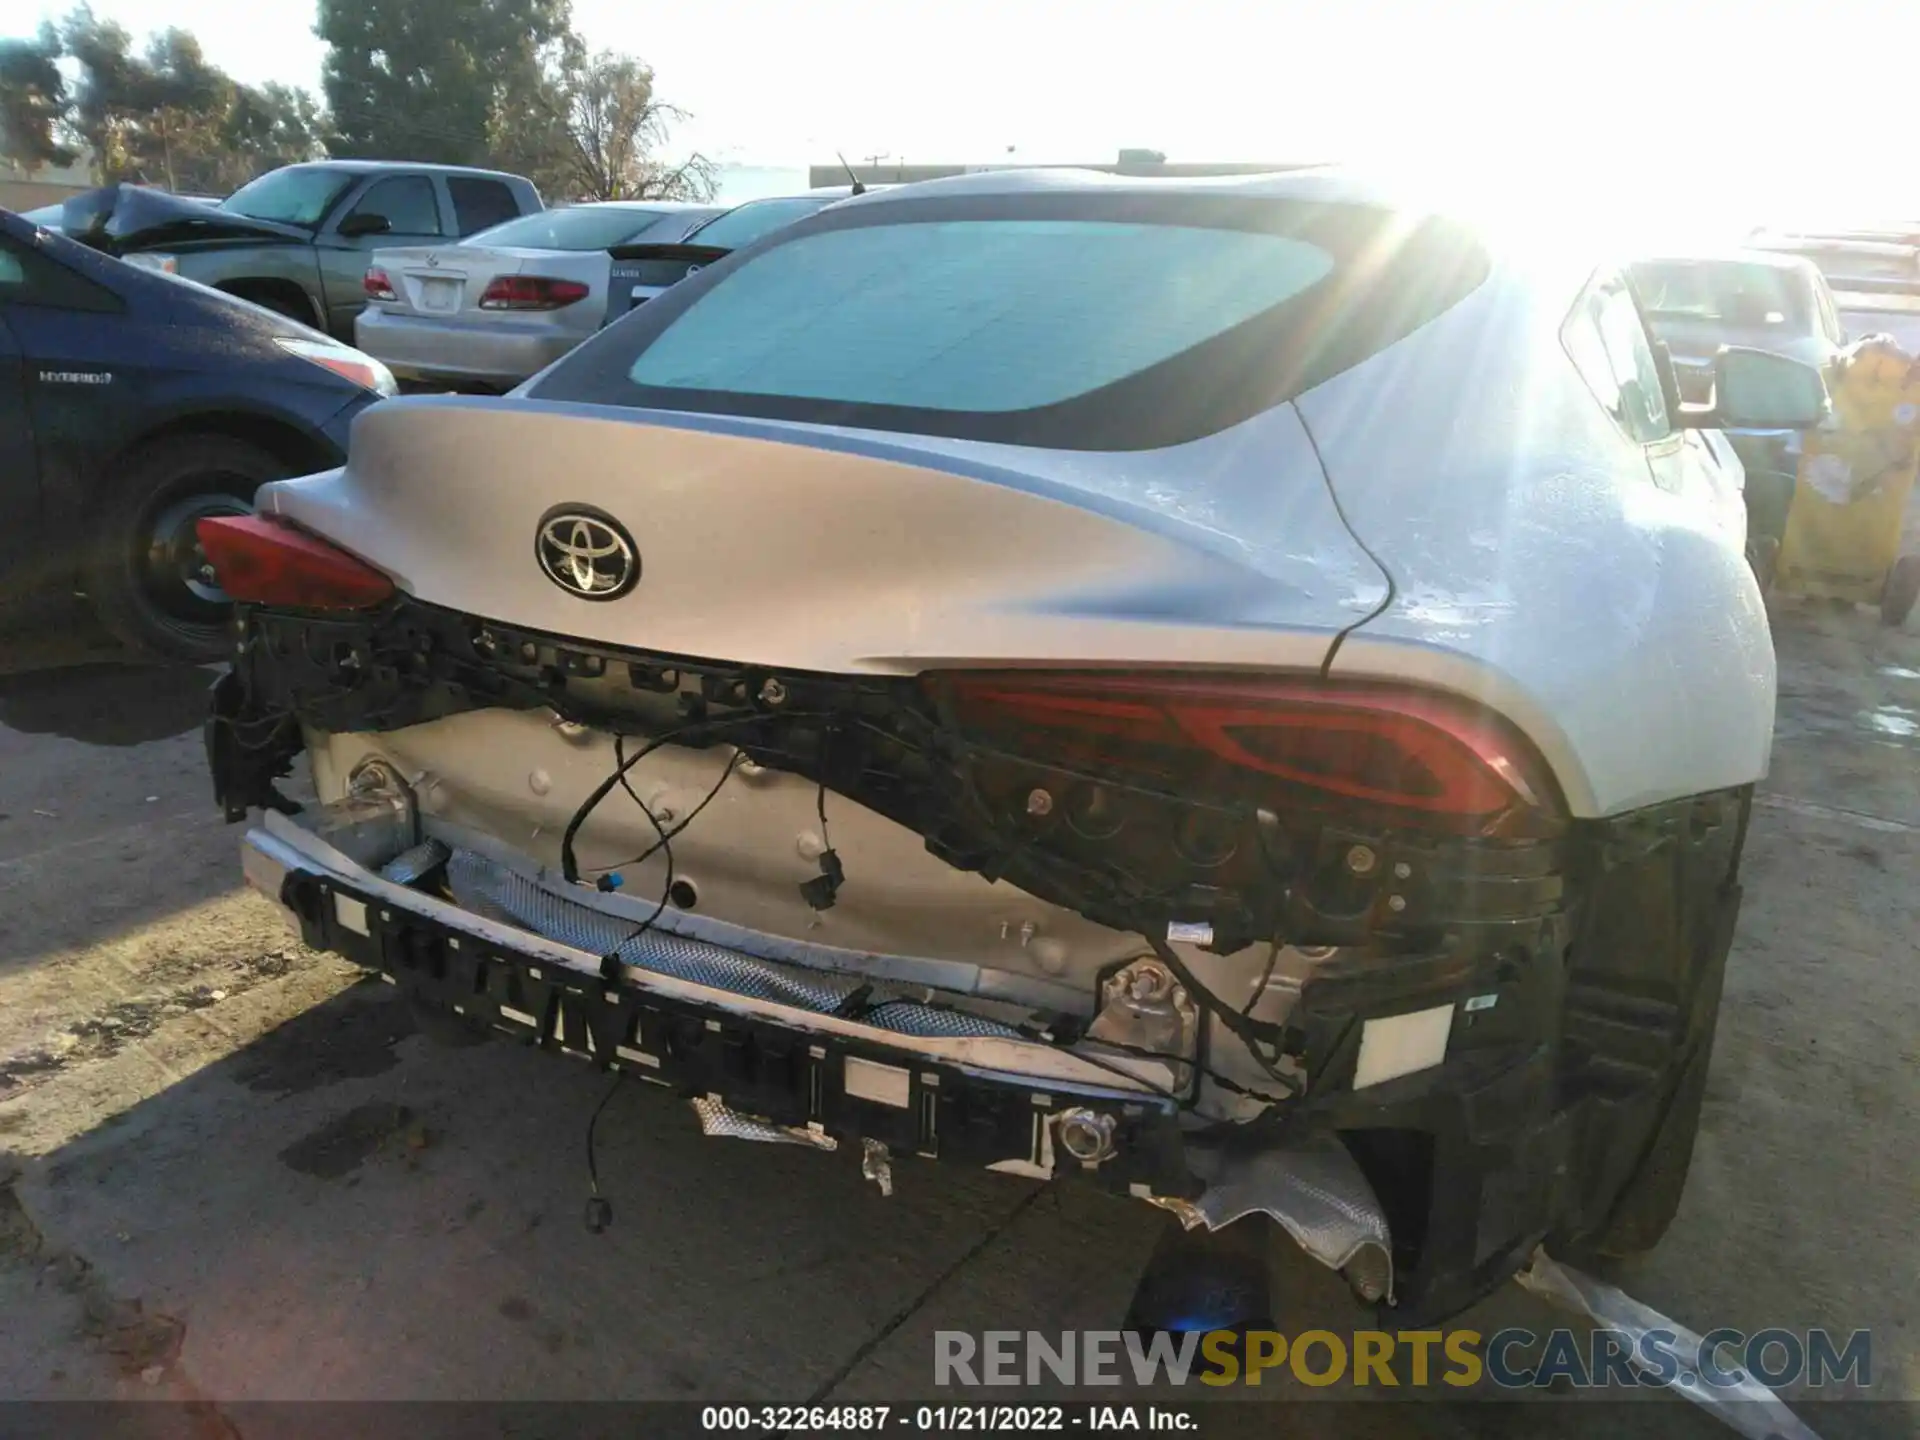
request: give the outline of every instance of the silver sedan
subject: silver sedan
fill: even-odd
[[[446,388],[504,390],[533,375],[593,333],[604,316],[611,262],[607,247],[634,241],[672,243],[725,207],[656,201],[583,204],[519,217],[452,244],[375,251],[365,277],[367,304],[355,323],[357,345],[381,359],[403,381]]]

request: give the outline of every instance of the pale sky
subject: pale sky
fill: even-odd
[[[661,94],[694,114],[676,140],[730,162],[795,166],[845,155],[912,161],[1110,161],[1120,146],[1154,147],[1176,160],[1335,160],[1477,169],[1517,203],[1558,206],[1573,224],[1596,225],[1698,212],[1756,222],[1834,210],[1864,220],[1920,216],[1920,168],[1904,134],[1909,77],[1920,54],[1920,10],[1888,0],[1451,0],[1104,0],[666,0],[574,0],[574,24],[592,45],[627,50],[655,66]],[[94,0],[94,9],[140,35],[173,22],[196,32],[211,60],[245,82],[282,81],[317,88],[322,46],[311,36],[312,6],[299,0]],[[1841,42],[1886,58],[1885,75],[1846,55]]]

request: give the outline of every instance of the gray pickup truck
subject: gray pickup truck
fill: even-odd
[[[398,245],[427,245],[457,239],[545,207],[532,182],[520,176],[455,166],[345,160],[293,165],[270,171],[212,206],[138,186],[116,185],[74,197],[64,204],[61,227],[69,236],[134,263],[174,273],[249,300],[351,342],[355,318],[365,303],[364,276],[373,249]]]

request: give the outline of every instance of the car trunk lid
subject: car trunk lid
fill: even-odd
[[[612,247],[610,281],[604,322],[609,324],[689,275],[731,253],[728,249],[689,243],[636,243]]]
[[[535,401],[420,397],[387,402],[358,420],[346,469],[263,488],[258,500],[379,566],[423,601],[549,633],[692,656],[838,672],[904,672],[961,661],[1251,664],[1284,668],[1317,667],[1334,635],[1365,616],[1385,593],[1380,574],[1344,528],[1296,415],[1284,406],[1204,440],[1155,452],[1064,452],[797,424]],[[638,579],[616,595],[587,598],[555,578],[536,551],[549,525],[597,515],[629,535]]]
[[[505,320],[523,312],[481,308],[480,302],[494,280],[511,276],[533,276],[578,282],[594,290],[603,288],[610,261],[603,252],[568,252],[537,249],[456,245],[384,249],[374,253],[369,267],[386,273],[395,299],[374,302],[390,313],[470,320],[498,316]],[[579,303],[592,306],[591,299]]]

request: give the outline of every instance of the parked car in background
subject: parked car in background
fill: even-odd
[[[1071,1180],[1150,1200],[1201,1229],[1270,1216],[1395,1327],[1432,1323],[1500,1286],[1539,1246],[1621,1254],[1652,1247],[1673,1219],[1694,1143],[1740,891],[1741,841],[1771,746],[1776,676],[1768,623],[1741,554],[1745,515],[1687,440],[1690,427],[1815,423],[1828,401],[1818,371],[1770,353],[1721,350],[1713,409],[1683,409],[1621,271],[1480,232],[1391,189],[1324,169],[1219,182],[983,173],[850,200],[734,251],[598,334],[506,399],[399,398],[362,417],[345,468],[263,488],[258,516],[203,522],[208,554],[244,601],[234,666],[216,685],[208,755],[227,818],[268,810],[245,838],[245,874],[320,948],[380,971],[421,1004],[693,1095],[707,1133],[850,1151],[876,1180],[932,1161]],[[306,752],[320,803],[283,816],[272,786]]]
[[[632,241],[613,250],[612,282],[603,323],[609,324],[705,265],[857,193],[869,193],[885,187],[863,187],[857,192],[849,187],[825,187],[795,196],[769,197],[743,203],[685,234],[681,250],[657,243],[660,237]]]
[[[1890,334],[1908,353],[1920,353],[1920,225],[1887,224],[1879,227],[1823,230],[1806,228],[1756,231],[1748,241],[1749,247],[1803,257],[1818,266],[1829,285],[1844,323],[1855,339],[1870,334]]]
[[[1812,261],[1799,255],[1759,250],[1737,250],[1720,253],[1638,259],[1629,267],[1633,284],[1654,336],[1669,348],[1679,398],[1686,404],[1706,404],[1713,399],[1716,354],[1725,345],[1786,356],[1824,370],[1849,339],[1827,280]],[[1735,428],[1726,436],[1740,458],[1748,517],[1748,554],[1762,585],[1769,584],[1795,486],[1801,446],[1799,431],[1783,428]]]
[[[1701,404],[1711,400],[1714,356],[1722,345],[1764,350],[1822,368],[1847,340],[1832,292],[1817,266],[1803,257],[1759,251],[1731,251],[1727,253],[1650,258],[1633,261],[1629,271],[1653,332],[1669,346],[1682,401]]]
[[[471,234],[543,207],[536,188],[523,177],[462,167],[366,161],[330,161],[284,167],[262,176],[212,206],[128,184],[110,187],[73,198],[64,204],[62,229],[78,240],[143,266],[176,272],[350,341],[355,317],[365,303],[364,277],[372,250],[399,244],[431,244]]]
[[[509,389],[556,359],[598,329],[607,301],[612,247],[624,242],[678,242],[689,230],[723,212],[719,207],[668,202],[608,202],[573,205],[516,218],[450,245],[374,250],[363,280],[367,305],[355,321],[356,344],[385,362],[401,380],[452,388]]]
[[[79,589],[119,639],[149,654],[194,662],[223,658],[230,650],[229,609],[199,547],[195,526],[204,516],[246,514],[258,484],[340,463],[352,418],[394,387],[391,376],[373,359],[274,313],[209,288],[128,266],[0,210],[0,603]]]
[[[1801,256],[1818,266],[1836,293],[1856,292],[1920,293],[1920,225],[1892,225],[1830,229],[1794,227],[1757,229],[1746,239],[1746,249]]]

